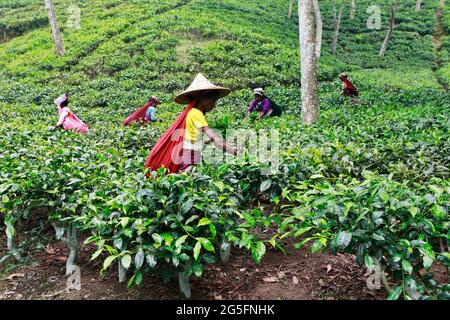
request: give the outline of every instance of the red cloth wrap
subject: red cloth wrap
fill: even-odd
[[[344,79],[344,86],[343,90],[345,95],[358,95],[358,91],[357,90],[354,86],[348,79]]]
[[[126,126],[131,124],[132,122],[143,121],[147,111],[153,101],[153,100],[148,101],[146,104],[136,111],[134,112],[130,115],[124,120],[124,125]]]
[[[67,115],[63,123],[63,129],[67,131],[72,129],[76,131],[77,133],[86,134],[89,130],[88,126],[81,120],[72,112],[70,111]],[[58,114],[60,114],[63,110],[63,109],[59,104],[58,106]]]
[[[196,101],[194,101],[186,108],[183,111],[179,117],[175,121],[166,131],[154,146],[146,160],[145,165],[145,169],[149,169],[149,171],[155,171],[162,167],[164,167],[170,171],[166,173],[178,173],[182,164],[182,155],[181,153],[183,146],[186,124],[186,118],[189,111],[196,105]]]

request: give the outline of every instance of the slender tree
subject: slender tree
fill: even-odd
[[[355,16],[356,11],[356,7],[355,0],[350,0],[350,19],[353,20]]]
[[[335,55],[336,53],[337,44],[340,26],[341,23],[343,10],[345,5],[345,1],[343,0],[341,0],[341,2],[339,12],[335,25],[334,35],[333,39],[332,50],[332,54]]]
[[[317,88],[316,59],[316,45],[313,10],[314,12],[313,0],[298,0],[299,30],[300,55],[301,59],[301,85],[302,105],[301,112],[302,122],[308,125],[310,125],[317,119],[319,110],[318,109]]]
[[[322,34],[323,26],[321,14],[318,0],[313,0],[313,5],[315,14],[316,28],[316,56],[317,60],[319,58],[321,54],[322,38]]]
[[[294,4],[294,0],[290,0],[289,5],[288,18],[290,19],[292,16],[293,8]]]
[[[393,32],[393,30],[395,26],[395,16],[399,2],[399,0],[394,0],[390,8],[391,13],[390,14],[389,24],[389,28],[387,33],[380,50],[379,55],[380,57],[384,57],[385,52],[387,48],[387,46]]]
[[[316,27],[316,56],[317,60],[320,57],[321,53],[322,41],[323,27],[323,23],[321,15],[321,13],[318,0],[313,0],[313,5],[315,17]],[[290,5],[290,14],[292,13],[294,0],[291,0]],[[289,14],[289,18],[291,17]]]
[[[333,14],[333,25],[335,25],[336,24],[337,14],[336,6],[337,0],[334,0],[333,2],[333,6],[332,10]]]
[[[422,10],[421,9],[421,6],[422,0],[416,0],[416,6],[415,10],[418,11]]]
[[[45,5],[50,25],[52,33],[53,41],[54,41],[56,54],[60,55],[60,56],[64,55],[64,48],[60,32],[55,14],[53,5],[51,0],[44,0]]]

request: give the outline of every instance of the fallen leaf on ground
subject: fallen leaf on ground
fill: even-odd
[[[48,262],[55,261],[65,263],[67,261],[67,257],[63,256],[50,256],[52,257],[48,257],[47,260]]]
[[[269,282],[277,282],[278,280],[278,278],[276,277],[267,277],[262,279],[264,280],[262,281]]]
[[[294,274],[292,281],[293,279],[293,282],[296,286],[299,282],[299,280],[298,279]]]
[[[328,274],[330,270],[331,271],[332,268],[330,264],[328,264],[327,267],[327,272]]]
[[[17,277],[24,277],[25,274],[23,273],[15,273],[10,275],[6,278],[9,280],[12,280]]]
[[[50,255],[55,253],[56,250],[49,244],[48,246],[47,244],[45,251],[48,253],[46,254],[50,254]]]
[[[60,262],[65,262],[67,261],[67,257],[63,256],[58,256],[54,258],[56,260]]]

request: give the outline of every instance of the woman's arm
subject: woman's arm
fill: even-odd
[[[247,111],[249,112],[247,113],[251,113],[255,107],[256,106],[256,102],[254,99],[250,104],[250,105]]]
[[[230,154],[237,156],[238,154],[238,149],[232,146],[213,131],[211,128],[207,127],[203,127],[202,129],[205,134],[213,141],[214,141],[215,146],[225,151]]]
[[[62,126],[68,114],[68,110],[67,108],[63,108],[61,112],[59,117],[59,121],[58,121],[56,126]]]

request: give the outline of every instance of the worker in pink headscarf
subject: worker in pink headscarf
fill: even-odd
[[[69,101],[69,97],[67,93],[58,98],[54,100],[54,102],[58,108],[59,119],[56,125],[56,127],[62,128],[67,131],[72,129],[78,133],[82,133],[84,134],[88,132],[88,126],[82,121],[69,109],[68,105]]]

